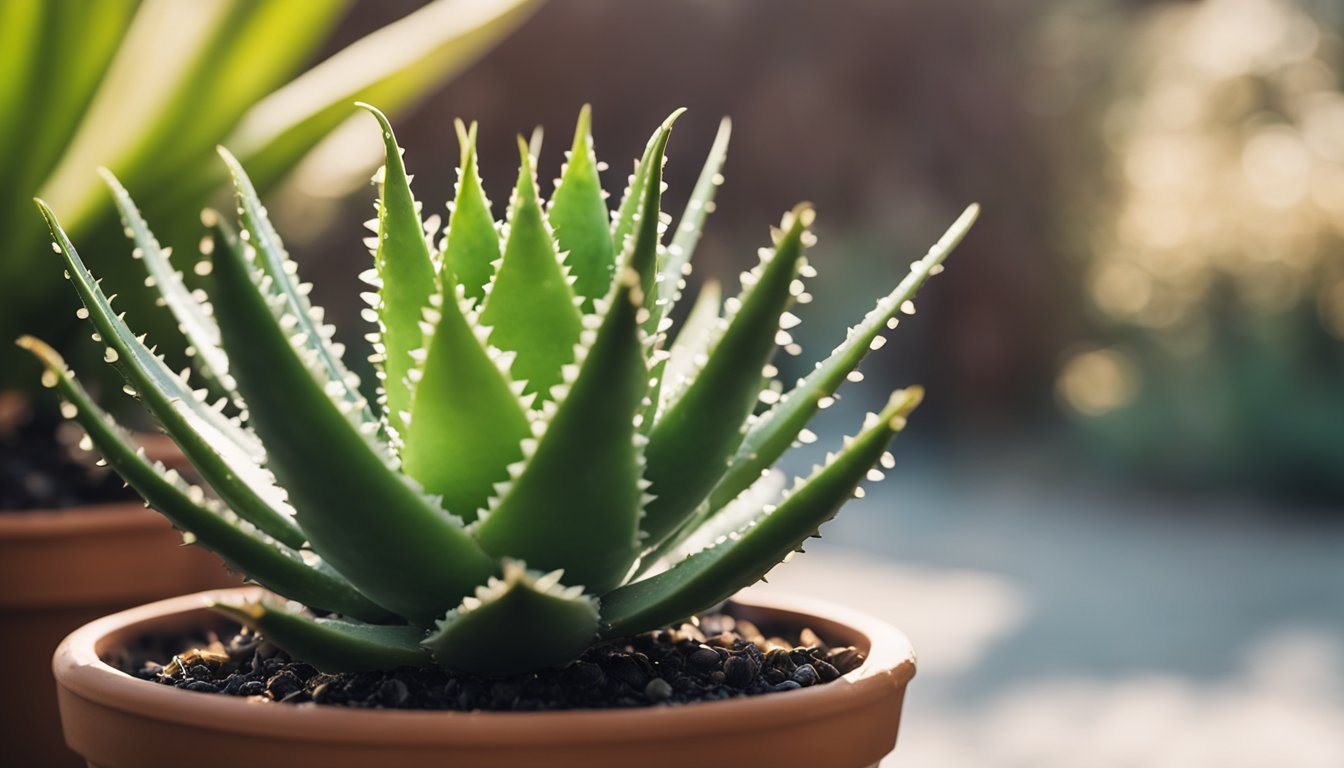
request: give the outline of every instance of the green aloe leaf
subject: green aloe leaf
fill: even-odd
[[[727,472],[710,496],[710,512],[720,509],[749,486],[784,453],[819,409],[824,399],[832,397],[851,371],[855,370],[870,351],[882,346],[881,333],[895,322],[902,309],[929,277],[941,270],[942,263],[961,241],[978,216],[979,207],[973,204],[964,211],[926,255],[912,264],[909,273],[893,291],[878,301],[875,307],[847,332],[846,337],[827,358],[776,403],[753,422],[731,462]]]
[[[223,146],[217,149],[230,170],[248,243],[255,251],[257,263],[269,278],[270,289],[283,298],[288,309],[286,315],[295,325],[295,330],[302,335],[304,346],[310,350],[324,370],[328,381],[355,410],[364,422],[373,423],[374,418],[359,390],[359,378],[346,368],[341,358],[343,347],[331,340],[335,329],[323,323],[322,308],[312,306],[307,297],[307,286],[296,281],[297,265],[290,259],[259,198],[246,172],[236,158]]]
[[[592,314],[595,301],[607,295],[611,286],[615,269],[615,253],[610,232],[609,214],[600,182],[598,165],[593,147],[591,132],[591,107],[585,104],[579,115],[572,146],[548,210],[549,223],[555,232],[560,251],[565,254],[565,264],[575,279],[574,290],[583,300],[583,312]]]
[[[169,262],[169,250],[161,247],[127,191],[109,170],[102,167],[99,171],[112,193],[124,226],[135,244],[134,256],[143,261],[148,273],[147,283],[152,282],[163,302],[172,313],[189,345],[188,350],[197,371],[205,380],[214,397],[228,397],[240,408],[234,383],[228,372],[228,360],[219,344],[219,330],[212,317],[213,308],[203,294],[195,294],[187,287],[181,274]]]
[[[195,542],[222,557],[232,567],[268,589],[314,607],[372,620],[386,620],[389,614],[365,598],[335,573],[307,564],[300,553],[251,526],[218,503],[206,497],[200,488],[188,485],[172,470],[166,470],[145,458],[143,451],[132,446],[130,439],[80,386],[58,354],[45,344],[31,337],[22,337],[18,345],[33,353],[45,365],[44,383],[55,387],[67,402],[65,413],[85,428],[91,447],[99,451],[112,469],[176,526],[188,532]]]
[[[665,409],[670,402],[679,396],[707,362],[709,353],[721,332],[722,289],[717,281],[708,281],[701,288],[669,351],[660,392],[659,410]]]
[[[443,265],[445,284],[451,279],[463,287],[466,296],[478,304],[484,297],[494,271],[494,264],[500,257],[500,239],[491,210],[491,205],[483,189],[476,150],[477,124],[473,122],[469,129],[459,119],[455,124],[461,151],[459,174],[444,249]]]
[[[775,509],[765,509],[755,521],[725,540],[691,556],[663,572],[612,591],[602,598],[603,637],[618,637],[654,628],[709,608],[756,581],[799,548],[806,538],[817,534],[820,525],[832,518],[880,459],[892,437],[904,427],[906,416],[918,403],[923,393],[918,387],[896,392],[882,413],[869,418],[862,432],[804,481],[800,482]]]
[[[390,671],[402,666],[422,666],[430,661],[429,653],[419,645],[425,632],[415,626],[366,623],[336,618],[314,618],[262,603],[234,603],[222,601],[209,601],[209,607],[250,627],[294,657],[300,659],[325,673],[353,673],[375,671]]]
[[[636,218],[646,199],[645,193],[650,175],[656,166],[660,178],[665,155],[668,134],[672,123],[686,110],[678,109],[650,136],[642,156],[635,164],[617,210],[612,219],[611,232],[615,252],[624,254],[627,250],[627,239],[634,231]]]
[[[502,578],[493,578],[457,609],[449,613],[422,644],[432,652],[436,663],[448,669],[483,674],[512,674],[561,665],[574,659],[597,637],[598,612],[593,600],[576,587],[564,587],[558,582],[561,575],[558,571],[543,575],[529,571],[519,561],[507,560]]]
[[[714,209],[714,198],[718,188],[723,182],[722,171],[726,158],[731,132],[731,121],[726,116],[721,122],[705,162],[686,207],[676,227],[665,264],[660,269],[664,276],[659,288],[659,318],[665,317],[679,298],[692,257],[700,239],[707,216]]]
[[[37,201],[54,240],[65,261],[68,273],[100,338],[107,346],[106,360],[115,364],[127,381],[129,389],[158,420],[213,489],[243,517],[273,537],[292,547],[302,546],[306,537],[291,519],[289,509],[269,472],[260,466],[261,448],[255,437],[203,401],[204,392],[195,393],[127,327],[80,258],[53,213],[43,202]]]
[[[371,294],[380,329],[377,349],[381,360],[382,387],[386,399],[382,414],[395,435],[404,435],[406,429],[403,414],[410,412],[411,400],[408,372],[415,366],[410,354],[424,345],[420,325],[423,311],[430,306],[430,297],[438,290],[435,268],[420,216],[419,206],[412,194],[402,155],[391,126],[385,116],[374,107],[361,103],[379,122],[385,146],[385,162],[381,182],[375,267],[379,284],[377,293]]]
[[[630,216],[631,237],[622,236],[614,241],[619,244],[621,264],[632,268],[639,274],[646,305],[651,307],[657,299],[656,286],[661,246],[662,224],[661,218],[662,172],[667,145],[673,125],[685,109],[673,112],[653,135],[637,170],[628,195],[638,194],[638,202]],[[656,322],[651,314],[645,328],[652,332]],[[621,215],[625,216],[623,203]]]
[[[648,505],[642,527],[648,535],[647,545],[654,548],[683,523],[717,483],[743,436],[742,426],[757,402],[762,370],[774,350],[779,318],[792,301],[791,287],[803,261],[804,236],[815,215],[810,207],[800,206],[784,218],[774,251],[764,251],[761,265],[744,276],[744,290],[738,307],[698,376],[658,419],[651,432],[646,454],[648,465],[646,475],[656,498]]]
[[[298,520],[315,550],[372,600],[425,627],[494,571],[494,564],[467,534],[461,523],[424,496],[412,480],[400,474],[372,433],[377,428],[358,417],[364,403],[346,400],[341,382],[329,379],[329,370],[300,332],[285,297],[269,290],[270,276],[254,268],[240,241],[217,222],[214,227],[214,298],[224,346],[230,357],[234,375],[268,453],[269,465],[288,492]]]
[[[447,295],[434,297],[436,306],[426,311],[425,348],[416,354],[424,360],[412,373],[412,409],[402,454],[403,470],[422,484],[429,493],[442,495],[444,507],[468,523],[475,520],[494,492],[495,484],[509,480],[508,466],[523,459],[522,441],[532,434],[525,405],[519,398],[520,388],[509,378],[508,369],[512,353],[502,353],[483,342],[477,315],[465,297],[450,282],[444,286]]]
[[[495,555],[520,557],[538,569],[564,569],[567,580],[597,594],[619,584],[638,555],[642,464],[634,421],[643,397],[647,373],[638,322],[643,299],[635,272],[626,270],[611,299],[603,320],[577,363],[569,368],[563,386],[567,388],[539,441],[530,441],[526,464],[515,465],[511,481],[498,502],[479,522],[475,533],[482,546]]]
[[[490,343],[502,350],[517,353],[512,368],[513,379],[526,382],[524,394],[537,394],[537,405],[550,399],[550,389],[561,381],[561,367],[573,361],[574,348],[579,340],[582,316],[566,273],[559,261],[553,238],[539,202],[535,174],[526,143],[519,137],[521,167],[510,210],[503,258],[485,301],[480,322],[492,328]]]

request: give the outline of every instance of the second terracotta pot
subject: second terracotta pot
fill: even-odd
[[[914,672],[914,656],[905,637],[879,620],[822,603],[741,595],[732,611],[770,633],[810,627],[834,644],[852,644],[868,652],[866,663],[833,683],[783,693],[689,705],[616,710],[516,713],[361,710],[315,705],[282,705],[233,697],[189,692],[132,678],[103,662],[143,636],[194,632],[220,626],[220,619],[203,607],[211,592],[159,602],[102,619],[78,630],[63,642],[53,661],[67,742],[96,768],[151,768],[321,765],[325,768],[354,768],[437,765],[458,768],[683,768],[694,765],[770,766],[774,768],[872,768],[895,744],[905,689]],[[254,590],[230,590],[229,599],[258,596]]]
[[[15,699],[0,718],[0,765],[51,768],[83,765],[83,761],[65,747],[61,734],[50,663],[51,655],[64,636],[86,622],[126,607],[176,594],[239,583],[241,577],[228,573],[218,558],[199,548],[182,546],[182,537],[164,518],[135,501],[64,509],[0,514],[0,657],[6,661],[6,683]]]

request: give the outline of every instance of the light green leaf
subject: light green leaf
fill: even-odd
[[[442,620],[422,644],[432,652],[436,662],[445,669],[492,675],[516,674],[564,664],[576,658],[597,636],[598,612],[593,600],[576,587],[564,587],[559,582],[561,575],[558,571],[543,575],[528,571],[521,562],[510,560],[505,562],[503,578],[493,578]]]
[[[539,203],[535,176],[527,146],[519,136],[519,147],[522,163],[510,211],[503,258],[485,301],[480,322],[492,328],[489,340],[492,345],[517,355],[512,367],[513,379],[526,382],[524,394],[537,394],[537,405],[550,399],[550,389],[561,381],[561,367],[573,361],[574,348],[579,340],[581,315],[567,276],[558,259],[554,240]]]
[[[665,318],[680,296],[687,269],[701,236],[706,218],[714,207],[714,197],[723,179],[721,172],[724,165],[731,132],[731,122],[726,116],[722,121],[687,205],[676,227],[665,264],[660,269],[663,275],[659,288],[658,316]]]
[[[336,618],[316,618],[292,612],[284,608],[269,606],[261,602],[241,603],[209,601],[209,607],[248,626],[293,656],[328,674],[379,671],[391,671],[402,666],[423,666],[430,662],[430,655],[420,644],[425,632],[415,626],[374,624]]]
[[[738,307],[698,376],[660,417],[652,429],[646,454],[648,465],[646,473],[656,499],[647,507],[642,527],[649,537],[645,545],[655,547],[680,526],[718,481],[742,438],[742,426],[757,402],[762,370],[774,350],[779,318],[792,301],[791,287],[803,261],[804,235],[814,216],[812,209],[801,205],[784,218],[774,251],[763,251],[761,265],[744,276],[744,290]]]
[[[633,171],[629,178],[618,209],[613,215],[611,229],[613,244],[616,252],[623,254],[628,250],[627,238],[635,231],[635,220],[646,200],[645,192],[650,175],[656,170],[660,177],[664,160],[668,134],[672,123],[685,111],[683,107],[670,115],[651,136],[640,159],[635,163]]]
[[[412,407],[403,450],[403,469],[431,493],[442,495],[445,508],[467,522],[473,521],[492,495],[495,484],[509,479],[508,465],[523,459],[522,441],[531,434],[525,405],[521,402],[507,371],[511,355],[487,346],[477,335],[478,317],[465,298],[449,282],[446,296],[436,296],[436,307],[427,311],[423,366],[412,371]]]
[[[288,492],[299,522],[316,551],[374,602],[426,627],[494,571],[494,564],[465,532],[460,521],[445,512],[397,469],[371,433],[375,428],[358,417],[364,403],[347,401],[340,382],[329,379],[328,369],[295,329],[285,297],[274,293],[265,285],[272,279],[254,268],[237,238],[217,223],[213,230],[215,253],[213,290],[223,344],[230,357],[234,375],[268,453],[269,465]]]
[[[631,268],[640,275],[646,306],[652,306],[657,298],[656,285],[661,247],[662,224],[661,220],[662,168],[665,161],[666,148],[674,123],[685,110],[679,108],[669,116],[655,133],[638,168],[628,195],[638,194],[638,202],[630,216],[630,236],[622,236],[615,241],[621,254],[620,263]],[[645,329],[652,333],[656,324],[651,314]],[[621,215],[625,216],[623,203]]]
[[[585,104],[579,115],[572,147],[551,201],[548,216],[569,271],[575,277],[574,290],[583,300],[583,312],[592,314],[595,300],[606,296],[611,286],[615,268],[615,250],[611,240],[609,217],[591,136],[591,107]]]
[[[476,123],[472,123],[468,130],[459,119],[455,125],[461,149],[461,158],[452,211],[449,222],[443,259],[444,283],[455,282],[463,287],[466,296],[476,304],[482,300],[494,271],[494,264],[500,257],[500,238],[481,181],[476,150]]]
[[[498,503],[485,515],[476,528],[477,539],[491,554],[522,558],[538,569],[564,569],[568,580],[597,594],[619,584],[638,555],[642,464],[634,422],[643,396],[647,374],[637,317],[643,302],[636,274],[628,269],[605,304],[609,306],[596,332],[588,331],[581,360],[569,370],[563,384],[569,391],[561,396],[539,442],[533,441],[525,463],[517,465]]]
[[[832,518],[878,461],[892,437],[903,428],[907,414],[918,404],[923,392],[915,387],[895,393],[881,414],[869,417],[862,432],[807,479],[796,486],[775,509],[763,509],[760,517],[737,534],[686,559],[663,572],[625,586],[605,595],[602,600],[603,638],[619,637],[655,628],[710,608],[758,580],[800,546],[806,538],[817,534],[820,525]]]
[[[410,411],[411,401],[408,373],[415,366],[410,354],[424,345],[420,322],[433,294],[438,290],[437,277],[421,219],[418,204],[413,197],[403,160],[391,126],[384,115],[374,107],[362,103],[357,105],[369,111],[380,124],[386,154],[380,189],[377,246],[374,257],[379,286],[374,303],[380,327],[379,340],[383,391],[386,399],[382,416],[396,435],[405,435],[406,429],[402,414]]]

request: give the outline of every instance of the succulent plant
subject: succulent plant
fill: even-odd
[[[901,389],[823,464],[770,504],[758,483],[864,358],[956,244],[977,215],[973,206],[812,372],[756,414],[773,353],[797,319],[787,311],[804,293],[813,210],[802,204],[786,215],[735,299],[705,287],[675,338],[669,317],[720,180],[730,127],[725,119],[671,242],[664,248],[662,158],[677,111],[653,134],[614,214],[607,209],[585,107],[551,201],[542,206],[529,147],[520,138],[521,167],[503,224],[496,223],[478,174],[474,126],[457,125],[462,163],[444,237],[437,216],[423,220],[390,125],[380,112],[367,106],[381,126],[386,155],[370,246],[375,265],[364,274],[379,387],[369,402],[283,246],[240,163],[221,148],[236,185],[240,230],[208,210],[199,273],[209,273],[209,296],[188,290],[121,186],[105,172],[138,257],[189,342],[195,369],[176,373],[127,324],[86,268],[49,207],[37,201],[108,361],[184,452],[212,493],[150,463],[82,389],[59,356],[31,336],[18,342],[45,362],[44,377],[108,463],[194,542],[212,550],[249,579],[311,611],[274,601],[216,606],[321,670],[356,671],[434,662],[448,669],[500,674],[565,664],[595,642],[657,627],[716,605],[782,562],[891,458],[885,448],[922,396],[918,388]]]

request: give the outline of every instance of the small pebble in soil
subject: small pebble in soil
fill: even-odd
[[[827,683],[858,667],[865,657],[856,647],[830,647],[809,628],[800,632],[797,646],[778,636],[766,636],[751,622],[717,613],[674,628],[660,629],[589,649],[582,658],[561,669],[503,677],[450,673],[436,667],[400,668],[391,672],[326,674],[294,659],[246,628],[224,636],[147,638],[117,665],[139,678],[192,691],[289,703],[311,703],[359,708],[518,711],[672,705],[781,692]]]

